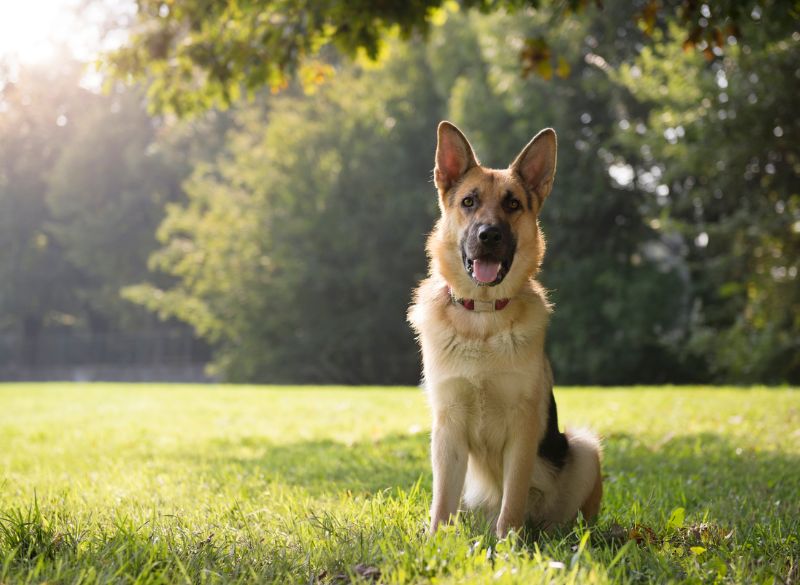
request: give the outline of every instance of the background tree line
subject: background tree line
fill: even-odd
[[[796,8],[780,2],[753,3],[735,19],[735,29],[708,28],[723,7],[697,3],[689,17],[662,11],[655,26],[646,17],[632,18],[630,2],[606,2],[601,12],[591,7],[566,12],[551,6],[484,13],[447,4],[427,19],[425,37],[402,25],[411,42],[389,29],[380,31],[371,60],[343,48],[326,47],[287,77],[275,77],[278,93],[251,86],[251,100],[224,93],[248,84],[239,70],[195,93],[156,75],[147,89],[119,85],[104,97],[80,88],[76,68],[25,71],[4,86],[0,106],[0,327],[28,333],[57,328],[129,331],[158,317],[188,324],[214,348],[214,372],[233,381],[344,383],[414,383],[418,377],[418,352],[404,319],[411,289],[427,268],[422,245],[437,213],[431,174],[437,121],[450,118],[468,133],[484,165],[504,166],[538,129],[553,125],[559,134],[559,168],[555,189],[541,216],[549,247],[541,277],[557,307],[547,343],[559,383],[740,382],[800,381],[800,194],[796,100],[800,78]],[[170,104],[201,112],[188,119],[146,113],[146,106]],[[249,55],[219,51],[241,65]],[[227,111],[202,109],[231,102]],[[119,58],[144,59],[133,50]],[[700,34],[694,20],[706,19]]]

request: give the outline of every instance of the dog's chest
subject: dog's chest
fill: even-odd
[[[505,420],[521,402],[531,398],[535,393],[544,358],[541,344],[534,338],[513,330],[481,339],[474,339],[461,336],[454,332],[450,337],[424,353],[426,383],[434,406],[455,412],[458,418],[464,418],[467,427],[481,433],[483,429],[501,429]]]
[[[465,336],[454,330],[450,330],[423,340],[426,379],[468,378],[476,385],[481,386],[500,375],[516,373],[521,374],[535,371],[536,354],[542,352],[534,336],[523,330],[515,328],[508,329],[483,338]]]
[[[486,339],[474,339],[462,336],[454,332],[450,348],[451,358],[470,362],[484,362],[488,359],[507,360],[512,359],[525,349],[529,341],[528,337],[521,332],[512,329],[491,336]]]
[[[532,394],[532,385],[512,376],[507,376],[503,379],[487,381],[482,385],[465,388],[462,397],[464,401],[467,433],[471,453],[475,456],[483,456],[493,457],[501,450],[506,441],[509,416],[520,402]]]

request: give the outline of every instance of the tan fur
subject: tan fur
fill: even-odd
[[[499,536],[529,520],[545,527],[572,521],[580,509],[587,517],[597,514],[602,491],[598,440],[588,431],[567,431],[570,448],[566,465],[560,472],[538,456],[538,446],[545,432],[552,376],[544,350],[546,329],[551,309],[542,286],[535,280],[546,247],[538,222],[538,213],[551,188],[555,172],[555,133],[548,129],[537,135],[508,169],[498,170],[481,167],[466,139],[453,125],[441,123],[435,175],[441,215],[426,244],[431,266],[429,276],[418,285],[408,319],[417,333],[423,354],[423,375],[433,417],[432,441],[433,491],[431,530],[453,518],[462,502],[469,509],[479,510],[493,523]],[[459,244],[470,221],[477,219],[482,222],[507,221],[517,241],[516,252],[506,277],[497,286],[479,286],[465,270]],[[448,287],[456,297],[483,300],[512,299],[505,309],[494,312],[474,312],[452,302]],[[481,196],[481,205],[471,216],[458,206],[464,195],[477,189]],[[508,213],[502,202],[509,192],[526,206],[522,211]]]

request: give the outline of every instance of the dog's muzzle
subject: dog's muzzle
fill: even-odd
[[[462,244],[462,258],[466,270],[475,283],[481,286],[495,286],[503,280],[510,269],[516,247],[516,243],[509,225],[504,222],[496,224],[474,224],[467,232]]]

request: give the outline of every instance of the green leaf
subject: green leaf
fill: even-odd
[[[685,510],[682,506],[677,508],[673,509],[668,520],[667,525],[667,529],[671,530],[675,530],[680,528],[683,526],[685,518]]]
[[[695,546],[690,548],[690,550],[693,554],[698,556],[703,554],[707,549],[703,547],[699,546]]]

